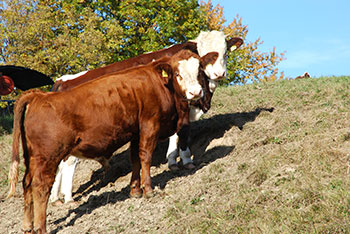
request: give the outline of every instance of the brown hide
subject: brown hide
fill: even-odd
[[[111,64],[104,67],[98,68],[87,72],[83,75],[72,80],[69,80],[64,82],[59,80],[54,85],[52,89],[54,91],[60,91],[69,90],[76,86],[104,75],[107,74],[120,71],[126,69],[141,65],[145,65],[151,62],[162,58],[167,56],[171,56],[175,54],[181,50],[189,50],[197,54],[198,54],[197,50],[196,43],[192,42],[187,42],[182,44],[178,44],[161,50],[140,55],[139,56]]]

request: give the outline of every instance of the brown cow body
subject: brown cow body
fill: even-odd
[[[178,52],[182,50],[189,50],[197,54],[198,54],[196,47],[196,43],[192,42],[187,42],[182,44],[178,44],[158,51],[144,54],[125,60],[118,62],[113,63],[109,65],[103,67],[88,71],[83,75],[71,80],[66,81],[62,81],[58,80],[54,85],[51,91],[60,91],[69,90],[81,84],[91,80],[95,79],[104,75],[120,71],[141,65],[145,65],[154,61],[162,58],[168,56],[172,56]]]
[[[10,186],[9,197],[14,193],[18,176],[19,152],[19,137],[22,136],[22,144],[26,170],[23,182],[25,206],[24,211],[24,231],[31,233],[33,229],[39,233],[46,233],[46,209],[51,187],[54,181],[59,162],[70,154],[81,157],[97,160],[101,162],[109,159],[117,148],[131,141],[132,178],[130,184],[131,188],[130,196],[141,196],[141,188],[145,197],[152,194],[150,171],[150,166],[152,154],[158,140],[166,138],[178,131],[184,124],[188,123],[188,116],[189,108],[183,88],[179,86],[179,73],[180,61],[199,56],[187,51],[183,51],[168,59],[163,59],[146,66],[142,66],[117,73],[110,74],[84,84],[69,91],[56,93],[30,92],[23,94],[16,104],[15,109],[14,132],[12,164],[9,175]],[[213,59],[218,56],[213,52]]]

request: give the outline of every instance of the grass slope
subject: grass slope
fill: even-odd
[[[65,214],[50,215],[49,230],[55,229],[54,233],[68,233],[72,230],[76,233],[200,233],[350,233],[350,181],[349,177],[350,163],[350,77],[323,77],[325,78],[282,81],[224,88],[218,88],[214,96],[212,108],[204,119],[193,124],[191,136],[191,147],[197,167],[191,172],[182,171],[177,173],[169,172],[164,164],[152,169],[153,182],[156,187],[157,195],[149,200],[127,198],[127,189],[122,189],[117,193],[111,192],[119,189],[108,184],[92,195],[85,192],[86,201],[73,211],[84,210],[91,199],[91,203],[107,194],[109,200],[73,218],[74,222],[59,227],[55,224],[62,222]],[[11,135],[1,135],[0,140],[0,210],[10,206],[17,206],[22,209],[22,204],[3,200],[6,192],[7,174],[11,152]],[[92,219],[95,224],[103,220],[104,226],[92,225]],[[4,224],[1,230],[13,230]],[[104,215],[110,209],[112,214]],[[126,186],[131,174],[125,181]],[[119,200],[120,195],[126,196]]]

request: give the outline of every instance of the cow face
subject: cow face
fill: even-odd
[[[196,100],[202,97],[203,93],[198,77],[200,63],[199,56],[189,51],[180,51],[173,57],[169,63],[161,63],[157,64],[155,68],[164,83],[164,84],[168,85],[171,80],[176,83],[175,87],[175,91],[182,96],[189,100]]]
[[[210,52],[217,52],[218,56],[214,64],[208,64],[204,69],[205,74],[212,80],[216,80],[223,79],[226,75],[226,54],[228,50],[232,51],[238,48],[243,44],[243,40],[239,38],[233,38],[229,40],[226,40],[226,37],[223,32],[215,31],[216,30],[208,32],[201,32],[198,37],[194,40],[197,44],[197,48],[198,52],[201,57],[205,55]]]
[[[180,60],[178,63],[178,67],[176,72],[175,73],[175,78],[185,96],[188,100],[196,100],[202,97],[203,93],[202,88],[198,80],[198,75],[200,63],[199,59],[198,59],[194,57],[190,57],[189,59]]]

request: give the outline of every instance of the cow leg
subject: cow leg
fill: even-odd
[[[105,157],[100,157],[102,158],[98,158],[97,161],[100,163],[104,170],[103,173],[104,177],[105,177],[107,173],[110,169],[110,159],[106,159]]]
[[[24,233],[34,233],[33,228],[33,216],[34,218],[33,209],[33,201],[31,184],[32,182],[32,177],[29,171],[28,165],[27,165],[23,181],[22,183],[24,192],[24,214],[23,229]]]
[[[191,158],[192,155],[190,150],[188,146],[188,139],[190,131],[190,126],[188,125],[184,125],[178,133],[179,137],[179,139],[180,157],[182,161],[185,168],[188,169],[192,169],[195,167]]]
[[[142,195],[142,193],[140,187],[140,173],[141,167],[139,155],[139,138],[137,137],[137,138],[132,140],[130,146],[130,159],[132,166],[132,173],[130,185],[130,196],[133,197],[141,197]]]
[[[152,157],[152,155],[155,149],[157,143],[158,137],[157,135],[159,131],[158,130],[157,126],[155,126],[152,122],[148,125],[144,124],[142,129],[141,130],[140,134],[139,151],[139,156],[141,164],[141,187],[143,191],[143,196],[145,197],[149,197],[153,196],[153,191],[151,182],[150,169]]]
[[[51,190],[51,194],[49,199],[50,201],[53,205],[58,205],[59,203],[63,204],[62,203],[59,199],[59,193],[62,181],[62,171],[65,165],[64,166],[64,161],[61,161],[57,170],[55,180]]]
[[[32,175],[33,173],[32,186],[33,201],[34,211],[34,232],[42,234],[46,233],[46,216],[47,204],[49,199],[50,193],[51,188],[54,182],[55,176],[55,172],[59,163],[52,160],[44,161],[45,159],[39,155],[34,157],[31,163],[38,166],[33,170],[31,170]]]
[[[74,156],[70,156],[64,163],[64,165],[62,171],[62,176],[61,191],[64,195],[64,199],[65,203],[73,202],[72,193],[73,182],[74,174],[75,169],[78,162],[78,158]]]
[[[179,135],[175,134],[169,138],[169,144],[167,153],[168,167],[171,170],[178,170],[179,168],[177,164],[176,159],[178,155],[178,148],[177,146],[178,136]]]

